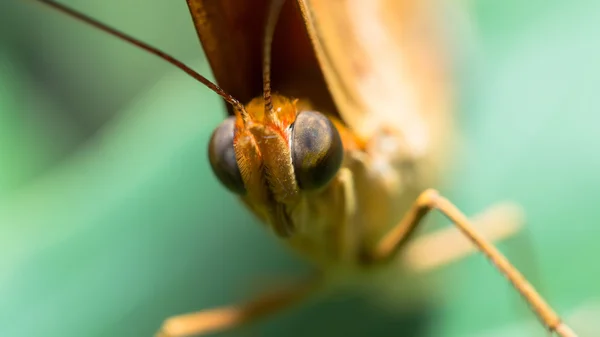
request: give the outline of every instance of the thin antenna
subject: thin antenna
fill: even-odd
[[[116,29],[110,27],[84,14],[59,3],[49,0],[34,0],[47,5],[65,14],[92,26],[142,49],[170,63],[185,72],[198,81],[223,98],[227,102],[233,106],[234,110],[239,111],[242,117],[245,122],[251,120],[243,105],[239,101],[212,82],[174,57],[154,47],[128,35]]]
[[[265,107],[265,115],[267,119],[273,121],[274,119],[274,114],[271,93],[271,58],[272,42],[276,25],[279,17],[280,12],[285,0],[272,0],[270,6],[265,30],[263,52],[263,95]]]

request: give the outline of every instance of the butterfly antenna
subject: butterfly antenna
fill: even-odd
[[[110,27],[86,15],[66,6],[51,0],[34,0],[47,5],[56,10],[81,21],[129,43],[142,49],[170,63],[183,71],[198,81],[223,98],[227,102],[232,105],[234,109],[240,113],[244,121],[248,121],[250,118],[243,105],[239,101],[212,82],[200,74],[172,56],[152,46],[130,36],[116,29]]]
[[[275,29],[279,16],[280,12],[285,0],[273,0],[270,5],[265,30],[263,52],[263,93],[265,113],[266,118],[272,121],[275,119],[271,94],[271,59],[272,43]]]

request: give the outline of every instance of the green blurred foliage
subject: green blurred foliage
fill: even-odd
[[[282,277],[305,274],[309,268],[269,235],[212,176],[205,151],[211,131],[225,115],[219,98],[164,62],[68,18],[27,1],[0,3],[0,336],[150,336],[166,316],[240,301],[261,289],[261,281],[275,282]],[[522,235],[499,246],[583,336],[600,335],[598,322],[584,317],[598,317],[600,271],[597,266],[600,210],[597,206],[600,164],[599,105],[596,92],[600,84],[600,3],[591,0],[526,2],[490,0],[469,2],[473,28],[466,60],[459,75],[460,123],[465,145],[461,166],[449,171],[447,192],[466,213],[475,213],[498,201],[509,199],[519,202],[527,212],[527,228]],[[398,335],[437,336],[545,336],[544,332],[516,293],[482,256],[474,256],[435,272],[438,304],[433,309],[424,303],[409,309],[387,309],[360,295],[310,302],[249,328],[225,335],[256,334],[274,336],[383,336]],[[183,2],[136,0],[112,3],[63,1],[130,34],[160,47],[210,75]]]

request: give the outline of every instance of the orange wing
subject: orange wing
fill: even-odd
[[[217,82],[222,88],[245,104],[253,98],[262,95],[262,54],[264,31],[270,0],[187,0],[188,5],[196,30]],[[272,86],[274,91],[286,96],[305,99],[310,97],[313,107],[333,113],[335,108],[314,53],[299,10],[295,1],[287,1],[284,5],[276,28],[273,43],[272,68]],[[232,109],[228,107],[230,115]]]
[[[442,38],[443,29],[439,14],[445,9],[435,0],[298,0],[304,20],[340,115],[346,124],[363,140],[368,139],[383,128],[392,127],[401,131],[408,145],[417,153],[438,157],[437,144],[445,143],[451,128],[451,98],[446,66],[447,56]]]

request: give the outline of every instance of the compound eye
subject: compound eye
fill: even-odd
[[[214,173],[224,186],[231,191],[237,194],[245,194],[245,187],[236,158],[233,142],[235,123],[235,117],[231,116],[223,121],[215,130],[212,135],[209,143],[209,147],[208,151],[210,164]]]
[[[336,174],[341,165],[344,151],[342,142],[338,131],[330,120],[324,115],[315,111],[302,111],[297,116],[295,121],[292,126],[292,140],[291,145],[292,157],[292,161],[296,178],[301,189],[308,190],[318,189],[328,184]]]

